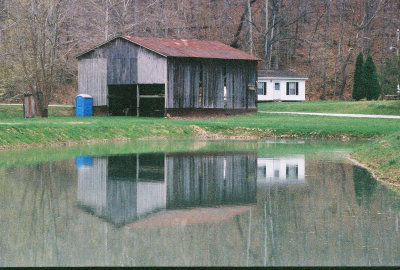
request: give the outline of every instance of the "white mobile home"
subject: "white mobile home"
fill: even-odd
[[[300,76],[293,72],[281,70],[258,70],[257,92],[258,101],[305,101],[305,82],[307,78]]]

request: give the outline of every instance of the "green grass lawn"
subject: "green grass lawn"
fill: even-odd
[[[377,177],[384,181],[391,183],[400,184],[400,132],[398,132],[378,139],[374,141],[367,144],[360,146],[356,151],[351,154],[352,157],[364,164],[369,168],[373,170]]]
[[[222,136],[263,137],[282,136],[341,139],[346,138],[355,138],[360,139],[373,138],[394,133],[400,130],[400,119],[366,119],[293,115],[273,115],[258,113],[250,115],[204,120],[195,119],[191,120],[174,120],[162,118],[110,117],[57,117],[26,119],[19,117],[6,118],[0,119],[0,146],[5,147],[25,145],[61,143],[71,141],[79,141],[113,139],[123,139],[127,138],[134,139],[148,137],[183,138],[214,134]]]
[[[400,119],[373,119],[294,115],[273,115],[260,113],[215,119],[191,119],[183,120],[159,118],[131,117],[77,117],[64,115],[73,115],[73,107],[49,107],[49,118],[43,118],[23,119],[21,106],[0,106],[0,147],[4,148],[17,146],[60,144],[72,141],[134,139],[152,137],[177,138],[222,136],[229,137],[243,137],[262,138],[278,136],[287,137],[346,139],[369,139],[400,132]],[[265,106],[275,106],[305,108],[309,106],[315,110],[326,103],[329,109],[335,104],[342,107],[349,103],[353,107],[358,104],[367,104],[367,102],[329,102],[280,103],[266,103],[260,104],[260,111]],[[380,102],[383,109],[379,111],[375,108],[375,112],[382,114],[391,106],[395,106],[397,101]]]
[[[317,101],[295,102],[273,102],[259,103],[257,108],[261,111],[293,112],[306,112],[329,113],[341,113],[364,114],[393,115],[400,115],[400,101],[396,100],[397,101]]]

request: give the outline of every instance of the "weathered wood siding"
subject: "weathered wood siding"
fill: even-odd
[[[257,64],[256,62],[252,62],[247,65],[248,83],[250,84],[254,84],[254,89],[249,91],[248,92],[248,99],[247,97],[248,104],[248,108],[253,108],[253,109],[257,108],[257,82],[256,84],[257,78]]]
[[[256,91],[247,89],[249,84],[255,85],[256,81],[256,63],[251,61],[219,60],[204,59],[200,60],[191,58],[180,59],[176,58],[168,59],[168,95],[167,108],[202,108],[251,109],[256,108]],[[224,85],[226,88],[226,95],[224,95]]]
[[[92,157],[93,162],[92,166],[82,167],[78,168],[78,189],[77,193],[79,205],[89,212],[108,221],[117,225],[122,225],[128,222],[131,222],[139,218],[141,214],[146,214],[155,210],[164,209],[166,204],[166,191],[164,175],[164,153],[157,153],[153,154],[145,154],[139,155],[135,154],[104,157]],[[154,175],[155,178],[148,178],[149,175]],[[140,165],[138,170],[137,165]],[[160,171],[162,172],[161,178]]]
[[[118,38],[95,49],[81,56],[78,65],[78,92],[92,95],[94,99],[94,106],[101,106],[108,105],[108,85],[157,84],[167,84],[165,107],[173,109],[193,109],[197,108],[214,109],[256,109],[256,92],[249,89],[248,85],[256,85],[256,61],[213,59],[175,58],[168,58],[120,38]],[[226,94],[223,93],[226,87]]]
[[[185,207],[227,205],[236,205],[242,203],[252,203],[256,201],[257,156],[256,152],[240,152],[222,153],[213,152],[209,153],[191,153],[169,154],[162,153],[140,154],[132,154],[119,156],[99,157],[92,157],[92,166],[78,167],[78,204],[87,211],[117,225],[122,225],[135,220],[146,214],[163,209],[172,209]]]
[[[107,205],[107,178],[108,158],[92,158],[92,165],[79,168],[77,173],[78,183],[77,198],[78,204],[83,205],[91,209],[95,212],[101,212]]]
[[[203,154],[192,155],[178,154],[167,154],[166,158],[167,180],[167,209],[179,207],[190,207],[212,205],[234,204],[255,202],[256,198],[256,183],[257,155],[254,153],[244,153],[218,154],[207,153]]]
[[[94,157],[92,167],[78,168],[78,204],[82,206],[87,211],[97,216],[105,219],[115,224],[120,225],[133,220],[137,218],[137,183],[134,179],[114,177],[110,174],[110,168],[109,157]]]
[[[108,92],[107,85],[107,59],[103,58],[95,58],[93,59],[83,59],[78,62],[78,94],[90,94],[93,98],[93,106],[101,106],[108,105],[108,101],[107,96]]]
[[[151,51],[119,38],[103,45],[89,52],[78,59],[78,93],[85,93],[93,96],[94,100],[94,106],[108,105],[107,96],[108,94],[107,85],[146,84],[158,84],[166,82],[167,64],[166,58]]]
[[[137,80],[139,84],[163,84],[166,82],[167,66],[167,60],[166,58],[148,50],[144,48],[139,47],[138,50],[137,67],[138,75]]]
[[[136,45],[122,39],[116,39],[82,56],[81,61],[84,59],[96,59],[101,58],[107,60],[107,85],[134,84],[136,84],[138,80],[137,76],[138,74],[137,69],[137,65],[139,46]]]

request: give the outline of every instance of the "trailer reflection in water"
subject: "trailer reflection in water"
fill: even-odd
[[[258,158],[257,163],[257,184],[260,188],[260,186],[281,184],[306,184],[305,173],[305,159],[304,155],[294,155],[292,156],[276,158]]]
[[[84,210],[117,226],[122,226],[137,221],[157,212],[163,212],[155,217],[156,223],[161,224],[159,219],[170,217],[173,212],[173,220],[185,220],[185,222],[204,222],[212,220],[217,216],[229,218],[250,209],[242,206],[256,203],[256,180],[257,154],[253,152],[208,152],[206,153],[157,153],[135,154],[101,157],[77,157],[76,162],[78,173],[78,188],[77,197],[78,205]],[[177,210],[182,210],[166,213],[162,210]],[[218,206],[218,210],[209,208]],[[193,208],[187,211],[181,209]]]

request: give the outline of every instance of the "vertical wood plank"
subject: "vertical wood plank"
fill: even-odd
[[[193,72],[192,70],[194,78],[193,81],[193,106],[194,108],[198,108],[199,106],[199,91],[200,69],[199,63],[197,63],[194,65]]]
[[[183,67],[183,99],[184,97],[183,104],[183,108],[190,108],[191,103],[190,100],[191,87],[190,86],[192,82],[191,83],[190,68],[191,67],[190,63],[185,63]]]
[[[174,86],[174,66],[173,61],[172,59],[168,59],[168,99],[168,108],[174,108],[175,89]]]
[[[166,156],[166,160],[167,182],[166,181],[167,187],[167,207],[174,203],[174,158],[169,156]]]
[[[203,66],[202,70],[203,72],[202,76],[203,80],[203,88],[202,93],[203,91],[202,104],[202,108],[208,108],[208,94],[209,96],[208,87],[208,80],[209,66],[207,62],[205,61],[203,61]]]
[[[217,65],[216,74],[216,108],[224,108],[224,86],[223,67],[224,63],[222,62],[221,62]]]
[[[214,61],[209,60],[208,78],[208,108],[215,108],[215,99],[216,89],[215,85],[216,79],[215,81],[216,70]]]
[[[136,84],[136,93],[137,101],[136,99],[137,109],[137,117],[139,117],[140,105],[140,93],[139,84]]]

